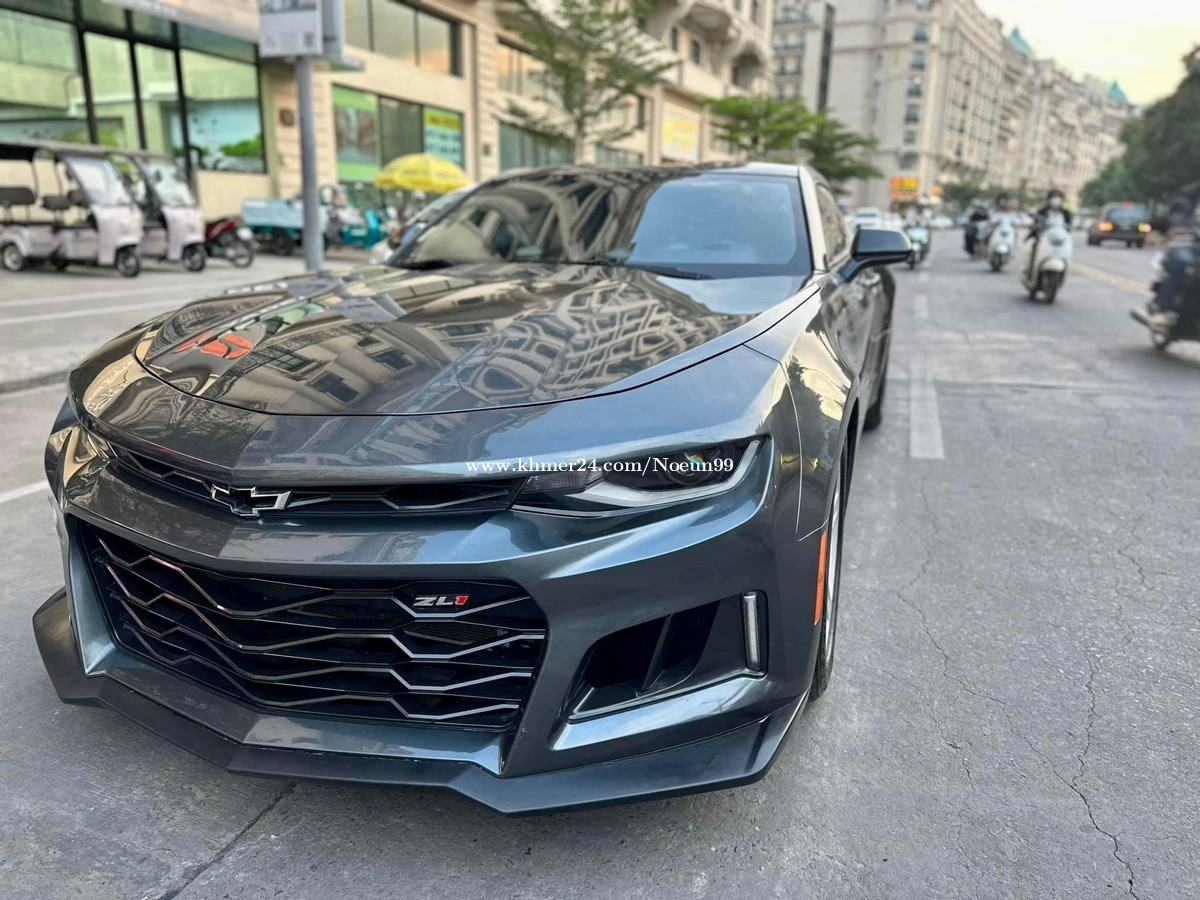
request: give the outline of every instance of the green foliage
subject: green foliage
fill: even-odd
[[[534,106],[513,102],[506,111],[536,133],[564,141],[570,161],[578,161],[586,143],[608,143],[622,139],[636,130],[637,124],[608,125],[605,118],[626,106],[642,87],[653,84],[661,74],[677,65],[677,60],[667,58],[659,45],[638,28],[638,18],[644,11],[640,3],[616,3],[603,0],[559,0],[550,12],[534,0],[506,0],[502,8],[503,23],[517,36],[525,49],[544,64],[542,79],[547,103]]]
[[[816,116],[809,111],[803,100],[799,98],[777,99],[765,95],[753,96],[732,96],[710,101],[710,112],[721,120],[714,125],[716,135],[730,144],[735,152],[752,160],[762,160],[781,151],[794,150],[801,135],[811,129]]]
[[[221,145],[220,149],[224,155],[234,157],[242,157],[261,158],[263,154],[263,139],[260,134],[251,138],[247,138],[240,141]]]
[[[809,128],[799,136],[798,145],[805,157],[805,162],[823,174],[835,191],[841,193],[845,182],[855,178],[866,179],[881,177],[882,173],[861,158],[862,152],[875,149],[876,141],[852,131],[836,119],[823,112],[815,116]]]
[[[944,184],[942,199],[946,207],[960,211],[966,211],[974,199],[987,197],[987,191],[979,181],[964,181]]]
[[[1187,74],[1174,93],[1149,107],[1139,116],[1128,121],[1122,130],[1121,140],[1125,147],[1123,155],[1110,162],[1098,177],[1084,187],[1081,197],[1087,206],[1118,200],[1170,200],[1180,189],[1196,180],[1200,155],[1200,45],[1185,58]]]

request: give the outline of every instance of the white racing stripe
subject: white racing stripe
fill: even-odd
[[[935,384],[931,374],[923,363],[917,362],[913,367],[910,382],[910,423],[909,446],[910,457],[920,459],[944,459],[944,450],[939,408]]]
[[[6,491],[0,492],[0,505],[28,496],[35,494],[39,492],[49,490],[45,481],[39,481],[24,486]]]

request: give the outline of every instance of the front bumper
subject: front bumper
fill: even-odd
[[[664,797],[752,783],[766,775],[796,714],[802,708],[806,694],[755,720],[707,738],[651,753],[560,770],[502,778],[488,771],[493,756],[485,741],[478,745],[474,762],[454,751],[436,759],[435,748],[407,749],[386,734],[387,726],[371,726],[381,731],[371,753],[359,742],[356,753],[321,750],[310,723],[257,712],[144,663],[118,649],[111,652],[106,668],[85,675],[71,619],[70,604],[65,589],[57,592],[33,615],[38,648],[56,691],[64,702],[110,708],[145,726],[158,735],[231,772],[261,776],[334,780],[362,783],[449,788],[507,815],[600,805],[628,800]],[[697,706],[721,702],[711,696]]]

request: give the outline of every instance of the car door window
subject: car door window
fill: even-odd
[[[848,239],[843,217],[831,190],[823,184],[818,184],[816,188],[819,213],[825,238],[827,251],[827,264],[837,259],[844,253],[847,247]]]

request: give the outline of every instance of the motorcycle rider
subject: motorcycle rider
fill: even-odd
[[[1162,275],[1154,285],[1154,297],[1148,305],[1148,311],[1167,325],[1174,326],[1184,316],[1191,322],[1200,317],[1200,181],[1183,188],[1172,202],[1164,225],[1166,245],[1158,262]]]
[[[987,222],[989,214],[985,204],[979,198],[972,201],[967,225],[964,234],[964,245],[968,255],[974,256],[976,242],[980,235],[979,231],[983,224]]]
[[[1065,228],[1070,231],[1072,222],[1072,215],[1065,205],[1065,196],[1062,190],[1052,187],[1048,192],[1046,202],[1037,211],[1035,220],[1026,239],[1032,243],[1029,255],[1029,272],[1032,279],[1032,270],[1036,253],[1037,241],[1043,229],[1053,215],[1061,216]]]

